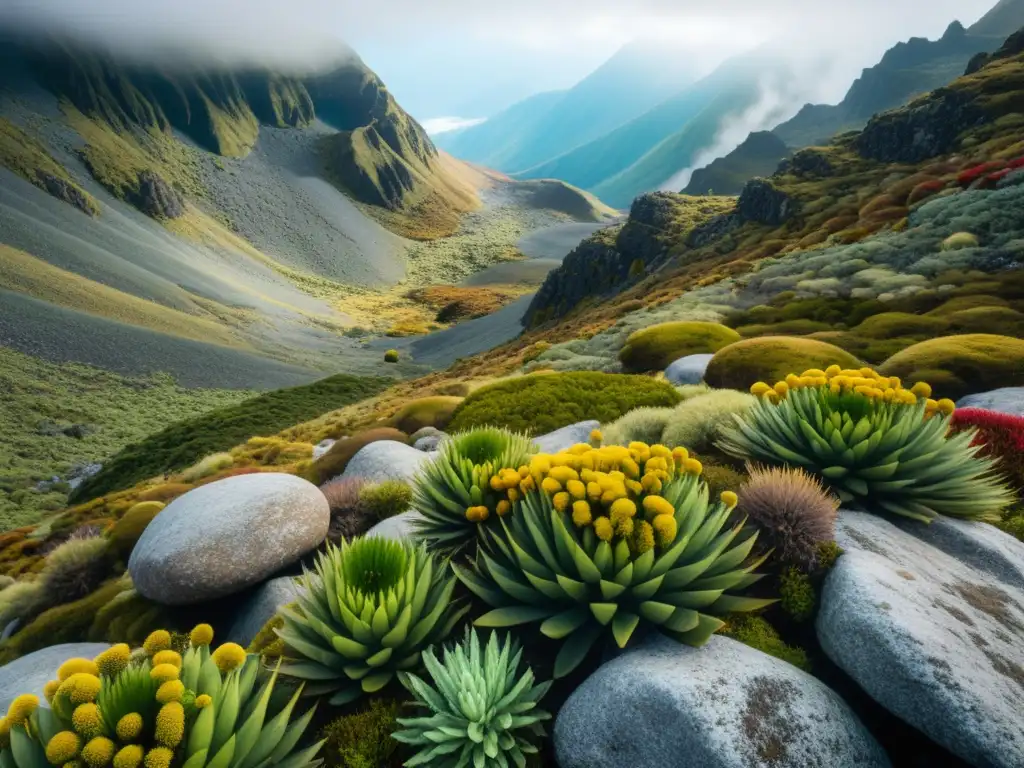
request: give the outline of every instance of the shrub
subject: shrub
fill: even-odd
[[[947,237],[942,243],[942,250],[947,251],[978,247],[979,242],[976,236],[967,232],[958,232]]]
[[[378,521],[375,515],[361,499],[361,493],[367,482],[364,478],[350,477],[338,477],[321,486],[320,490],[328,500],[331,517],[328,532],[328,539],[336,543],[343,539],[350,539],[365,533]]]
[[[900,312],[887,312],[870,316],[849,332],[856,337],[867,337],[873,339],[891,339],[895,337],[920,336],[925,337],[942,334],[948,327],[948,323],[939,318]]]
[[[384,357],[384,361],[388,363],[397,363],[400,358],[398,351],[394,349],[390,349],[385,352]]]
[[[637,441],[653,444],[661,442],[661,435],[670,417],[675,411],[671,408],[652,408],[648,407],[635,409],[625,414],[610,424],[602,426],[604,441],[609,444],[627,445],[631,442]]]
[[[907,199],[907,205],[912,206],[942,191],[945,187],[945,182],[940,180],[923,181],[914,187],[911,191]]]
[[[763,617],[756,615],[739,615],[730,617],[721,633],[758,650],[787,662],[809,673],[811,667],[805,651],[799,648],[787,645],[781,638],[778,633]]]
[[[439,661],[429,649],[423,657],[435,688],[410,673],[399,673],[401,682],[415,696],[415,704],[429,712],[426,716],[397,719],[401,729],[394,734],[395,740],[421,749],[407,764],[424,764],[445,768],[475,765],[526,766],[526,755],[539,753],[536,742],[544,736],[543,722],[552,716],[536,706],[551,686],[550,682],[534,685],[533,671],[521,663],[521,650],[511,638],[499,643],[497,633],[493,633],[483,652],[476,631],[467,630],[464,642],[443,650],[443,661]]]
[[[975,408],[962,408],[955,411],[951,420],[950,427],[955,432],[973,432],[971,445],[981,447],[980,455],[991,457],[997,461],[999,469],[1015,489],[1024,494],[1024,417]]]
[[[411,434],[423,428],[428,426],[443,430],[448,424],[456,408],[462,401],[463,397],[433,396],[415,400],[406,404],[389,420],[389,425],[407,434]]]
[[[285,623],[278,633],[292,657],[302,660],[287,664],[283,671],[298,678],[314,681],[319,692],[333,694],[330,699],[332,706],[352,702],[365,693],[375,693],[389,684],[397,671],[418,667],[422,650],[445,638],[468,608],[453,603],[454,578],[420,545],[371,536],[341,543],[338,547],[330,544],[316,557],[316,575],[304,574],[303,588],[294,607],[280,610]]]
[[[127,561],[135,544],[154,517],[167,506],[163,502],[155,501],[144,501],[134,505],[107,531],[107,538],[114,556],[123,561]]]
[[[502,381],[480,388],[467,397],[457,409],[449,426],[449,431],[460,431],[482,426],[495,426],[533,435],[544,434],[567,425],[590,419],[608,424],[634,408],[672,406],[680,400],[678,393],[667,383],[643,376],[580,371],[518,377]]]
[[[746,393],[727,389],[712,391],[682,403],[675,408],[664,429],[660,442],[671,448],[681,446],[699,453],[708,450],[717,438],[719,429],[726,424],[731,423],[733,414],[741,414],[756,403],[756,398]]]
[[[182,483],[165,483],[147,489],[140,492],[137,497],[140,502],[147,501],[155,501],[168,502],[192,489],[193,485]]]
[[[1024,385],[1024,340],[991,334],[969,334],[930,339],[911,346],[892,356],[882,364],[881,371],[888,376],[897,376],[909,383],[924,381],[926,375],[939,370],[944,381],[930,380],[934,387],[946,397],[957,399],[965,395],[1003,387]]]
[[[349,376],[341,374],[311,384],[269,392],[233,406],[212,411],[197,418],[175,424],[135,444],[125,448],[104,464],[103,469],[80,486],[72,495],[72,502],[81,502],[112,491],[128,487],[152,477],[184,468],[212,452],[226,450],[245,441],[254,435],[271,434],[357,401],[373,396],[393,383],[391,379]]]
[[[798,377],[793,375],[772,387],[759,381],[750,390],[762,400],[733,426],[723,431],[719,446],[732,455],[773,464],[798,465],[819,476],[842,500],[867,510],[887,512],[928,523],[940,514],[969,519],[992,519],[1011,501],[1011,493],[997,478],[992,459],[977,456],[980,448],[970,447],[971,435],[967,433],[947,437],[953,402],[930,400],[930,388],[920,383],[912,391],[901,388],[900,381],[882,377],[870,369],[842,371],[836,366],[825,371],[811,370]]]
[[[78,600],[92,593],[103,581],[111,568],[110,553],[107,540],[99,535],[87,538],[72,539],[60,545],[48,555],[40,577],[40,581],[46,593],[50,605]]]
[[[791,567],[785,570],[779,580],[780,607],[797,622],[802,623],[806,622],[813,617],[816,605],[816,594],[809,575],[800,569]]]
[[[411,505],[413,496],[411,487],[405,482],[398,480],[388,480],[383,482],[366,485],[360,490],[359,499],[376,520],[380,521],[408,511]]]
[[[475,540],[482,525],[498,526],[497,519],[505,515],[518,498],[519,477],[515,469],[527,461],[533,447],[528,437],[496,428],[480,428],[456,435],[442,443],[435,459],[424,466],[416,478],[413,499],[414,507],[422,516],[415,524],[417,536],[426,542],[429,548],[447,555],[452,555]]]
[[[631,334],[619,354],[619,358],[626,370],[637,371],[661,370],[677,359],[691,354],[712,353],[731,343],[739,340],[739,334],[731,328],[715,323],[691,321],[679,321],[659,324],[639,330]]]
[[[682,401],[686,401],[705,394],[713,390],[705,383],[691,384],[678,385],[675,388]]]
[[[205,457],[201,460],[181,473],[181,480],[186,483],[193,483],[210,476],[233,465],[234,459],[230,453],[217,453]]]
[[[791,467],[773,468],[749,467],[749,478],[740,490],[737,511],[745,516],[762,531],[762,540],[782,562],[795,565],[807,572],[816,568],[820,544],[834,539],[834,527],[838,509],[838,501],[826,493],[820,481],[800,469]]]
[[[468,565],[451,564],[464,584],[493,609],[474,621],[477,627],[500,628],[540,622],[540,633],[563,642],[554,662],[554,677],[562,678],[578,666],[601,637],[609,631],[619,649],[625,647],[641,623],[686,644],[701,645],[724,623],[715,615],[758,609],[773,602],[727,594],[729,590],[741,590],[760,579],[754,571],[766,558],[748,559],[758,534],[741,523],[723,531],[728,516],[736,501],[735,493],[725,492],[719,501],[709,504],[706,487],[699,477],[701,465],[682,450],[635,443],[629,448],[610,446],[597,449],[582,446],[555,456],[539,455],[520,471],[520,491],[524,496],[500,528],[484,531],[476,560]]]
[[[713,357],[705,374],[705,381],[712,387],[746,390],[755,381],[775,381],[782,378],[792,369],[822,368],[835,363],[845,368],[859,367],[859,361],[847,352],[833,345],[810,339],[783,337],[764,337],[737,342],[723,349]]]
[[[398,701],[384,701],[378,698],[371,701],[367,709],[339,717],[327,725],[320,734],[325,743],[322,753],[326,760],[326,765],[341,768],[387,768],[391,766],[398,746],[392,735],[397,728]]]
[[[24,622],[38,613],[46,606],[47,597],[42,584],[38,579],[31,580],[19,580],[8,586],[0,593],[0,624],[6,625],[14,619],[20,619]]]
[[[310,470],[314,482],[321,485],[341,475],[354,455],[365,446],[378,441],[387,440],[407,443],[408,435],[402,431],[389,427],[379,427],[362,432],[347,438],[336,441],[326,453],[313,463]]]

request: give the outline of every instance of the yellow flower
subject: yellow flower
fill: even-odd
[[[840,366],[836,364],[832,364],[825,369],[825,375],[831,378],[836,376],[840,374],[841,370]]]
[[[720,494],[720,498],[722,502],[726,507],[731,508],[735,507],[738,502],[738,497],[736,493],[727,489]]]
[[[171,664],[161,664],[152,668],[150,672],[150,677],[160,683],[178,679],[180,672],[179,668]]]
[[[669,465],[665,458],[661,457],[654,457],[647,461],[645,467],[645,472],[659,471],[668,471]]]
[[[480,505],[467,508],[466,517],[473,522],[481,522],[485,521],[489,518],[490,510],[485,506]]]
[[[555,494],[553,497],[552,502],[555,509],[560,512],[565,512],[569,507],[571,501],[571,497],[569,493],[563,491]]]
[[[511,510],[511,503],[508,501],[503,499],[498,501],[496,505],[496,514],[501,517],[507,515]]]
[[[917,398],[910,390],[900,389],[897,392],[897,401],[909,405],[915,405],[917,401]]]
[[[208,706],[212,703],[212,697],[206,694],[202,694],[197,696],[194,702],[195,707],[198,709],[202,709]]]
[[[137,738],[143,729],[144,722],[142,716],[138,713],[130,713],[121,717],[116,726],[115,731],[118,738],[123,741],[131,741]]]
[[[785,380],[790,389],[796,389],[800,388],[801,384],[800,377],[793,373],[789,373],[785,378]]]
[[[587,497],[590,502],[595,503],[599,501],[603,493],[603,490],[601,486],[598,482],[594,481],[587,484]]]
[[[938,407],[938,403],[934,399],[928,398],[926,400],[926,412],[934,412]]]
[[[635,480],[627,480],[626,485],[627,489],[634,495],[638,496],[644,493],[644,489],[641,483]]]
[[[520,499],[521,495],[520,491],[516,488],[512,487],[514,488],[509,488],[507,492],[508,498],[511,503],[514,503]]]
[[[61,683],[73,674],[82,672],[96,676],[100,674],[98,667],[95,661],[83,658],[73,658],[65,661],[59,668],[56,676]]]
[[[775,384],[773,389],[779,397],[785,398],[789,391],[789,385],[784,381],[780,381]]]
[[[826,377],[826,372],[820,369],[815,368],[811,368],[804,371],[801,377],[812,377],[810,378]]]
[[[161,684],[158,689],[155,696],[156,700],[161,703],[167,703],[173,701],[180,701],[185,691],[185,685],[179,680],[170,680]]]
[[[8,723],[12,726],[24,724],[32,714],[39,706],[39,701],[38,697],[32,694],[23,694],[16,697],[9,706],[6,716]]]
[[[635,525],[632,546],[634,556],[638,556],[654,548],[655,544],[655,539],[653,527],[648,521],[641,521]]]
[[[777,404],[780,399],[778,395],[774,390],[771,389],[763,395],[763,399],[773,404]]]
[[[578,527],[583,527],[590,524],[592,520],[592,515],[590,507],[587,501],[580,500],[573,503],[572,510],[573,508],[572,517],[573,523]]]
[[[180,669],[182,665],[182,656],[173,650],[166,650],[159,652],[152,657],[152,664],[155,666],[162,664],[171,664]]]
[[[866,378],[877,378],[879,375],[875,370],[869,367],[862,367],[859,371],[862,376]]]
[[[113,758],[113,768],[137,768],[143,762],[143,747],[136,745],[129,745],[121,748]]]
[[[80,736],[71,731],[60,731],[50,739],[45,748],[46,759],[53,765],[61,765],[74,759],[78,756],[81,746]]]
[[[623,459],[622,468],[625,476],[629,478],[635,478],[640,476],[641,472],[639,465],[631,458]]]
[[[221,672],[228,672],[240,666],[245,663],[247,656],[245,649],[239,645],[234,643],[225,643],[217,648],[212,655],[213,660]]]
[[[940,413],[947,416],[951,415],[956,409],[955,403],[950,399],[945,398],[938,400],[937,407]]]
[[[47,701],[52,703],[53,698],[56,694],[61,684],[59,680],[50,680],[45,684],[43,689],[44,695]]]
[[[593,523],[594,531],[598,538],[604,541],[611,541],[613,534],[613,530],[611,522],[607,517],[602,516],[595,519]]]
[[[103,736],[96,736],[87,743],[82,750],[81,754],[81,758],[84,763],[91,768],[102,768],[109,765],[114,758],[116,747],[113,741]]]
[[[165,630],[155,630],[144,640],[143,647],[147,655],[152,656],[160,651],[170,649],[171,647],[171,638],[170,633]]]
[[[598,444],[602,443],[604,438],[602,433],[599,429],[595,429],[590,432],[589,438],[592,443]]]
[[[642,504],[645,513],[645,517],[649,519],[665,514],[674,516],[675,510],[672,504],[666,499],[657,495],[648,495],[643,499]]]
[[[549,478],[553,478],[556,481],[563,487],[570,481],[579,480],[579,474],[569,466],[554,467],[549,474]]]
[[[90,738],[101,735],[104,729],[102,713],[99,708],[95,703],[85,703],[76,707],[72,715],[72,724],[76,732],[85,738]]]
[[[71,703],[75,705],[94,701],[100,692],[101,684],[99,677],[85,673],[75,673],[61,684],[57,696],[66,696]]]
[[[614,523],[615,531],[621,538],[629,538],[633,533],[635,526],[633,519],[629,517],[625,517]]]
[[[758,381],[750,387],[750,392],[752,395],[760,397],[772,389],[770,385],[762,381]]]
[[[931,397],[932,389],[926,382],[921,381],[914,384],[910,389],[911,392],[918,397],[927,399]]]
[[[212,642],[214,635],[214,631],[211,625],[206,623],[202,623],[195,626],[191,631],[189,636],[191,645],[196,647],[208,645]]]
[[[703,467],[700,461],[696,459],[690,458],[683,463],[683,469],[686,473],[691,474],[700,475],[703,471]]]
[[[495,491],[499,491],[503,490],[504,486],[502,479],[497,475],[492,475],[489,480],[489,485],[491,489]]]
[[[631,518],[636,515],[637,509],[636,504],[631,500],[627,498],[618,498],[611,504],[609,512],[609,517],[614,524],[623,519]]]
[[[169,768],[173,759],[173,751],[165,747],[157,747],[152,749],[145,755],[144,762],[144,768]]]
[[[604,491],[601,496],[601,503],[607,506],[612,505],[616,500],[626,498],[628,495],[624,484],[617,484],[605,490]]]
[[[185,721],[185,713],[182,704],[176,700],[163,705],[157,714],[154,735],[156,742],[161,745],[173,749],[180,743],[184,735]]]
[[[94,660],[101,675],[109,677],[114,677],[127,667],[130,662],[131,654],[131,649],[126,643],[120,643],[110,648],[96,656]]]
[[[541,488],[550,495],[557,493],[562,490],[562,486],[555,478],[548,476],[543,479],[541,483]]]
[[[524,494],[528,493],[536,489],[536,482],[532,476],[528,476],[521,481],[520,486],[520,491]]]
[[[663,548],[669,547],[675,540],[678,530],[677,524],[673,515],[663,514],[654,518],[652,525],[658,545]]]
[[[586,485],[580,480],[570,480],[566,485],[566,489],[575,500],[586,499]]]

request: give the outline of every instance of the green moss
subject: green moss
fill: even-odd
[[[359,493],[359,501],[366,506],[369,511],[381,521],[409,510],[412,504],[412,490],[407,483],[397,480],[389,480],[384,482],[371,484],[364,486]]]
[[[320,738],[327,740],[319,754],[325,761],[325,765],[332,768],[388,768],[393,764],[398,744],[391,736],[398,728],[397,717],[400,709],[398,701],[377,699],[372,700],[368,708],[333,720],[321,731]]]
[[[497,426],[534,435],[541,435],[570,424],[592,419],[604,423],[613,421],[629,411],[641,407],[659,407],[675,405],[680,399],[679,394],[667,383],[643,376],[589,372],[570,372],[532,375],[504,380],[481,388],[470,394],[457,409],[449,426],[449,431],[460,431],[486,425]]]
[[[898,337],[920,336],[925,337],[943,334],[947,329],[949,324],[940,318],[901,312],[886,312],[871,316],[851,330],[851,335],[883,340]]]
[[[421,429],[428,426],[444,430],[458,405],[462,402],[463,398],[450,396],[434,396],[419,399],[408,403],[399,410],[389,421],[390,425],[408,434],[412,434]]]
[[[275,658],[280,657],[284,649],[283,642],[275,632],[284,626],[284,618],[278,614],[268,620],[253,639],[246,650],[250,653],[257,653],[269,658]]]
[[[707,462],[704,462],[702,479],[708,484],[709,497],[712,501],[717,500],[723,491],[730,491],[737,492],[748,479],[747,475],[730,467]]]
[[[713,387],[724,387],[745,391],[757,381],[774,382],[784,379],[788,373],[800,373],[806,369],[815,368],[823,369],[832,364],[837,364],[844,368],[861,368],[859,360],[839,347],[817,340],[794,337],[762,337],[741,341],[724,348],[713,356],[705,374],[705,381]]]
[[[804,650],[800,648],[787,645],[781,638],[778,633],[763,617],[755,615],[738,615],[729,618],[722,633],[751,647],[787,662],[807,672],[810,672],[810,663]]]
[[[1024,509],[1018,508],[1003,516],[1003,519],[996,523],[996,526],[1008,534],[1024,542]]]
[[[893,355],[881,367],[881,372],[888,376],[899,376],[906,387],[918,381],[926,381],[932,385],[937,397],[956,399],[968,394],[999,388],[1024,385],[1024,340],[991,334],[971,334],[936,338],[921,342]]]
[[[112,550],[117,558],[126,562],[133,548],[145,529],[156,515],[165,508],[165,504],[159,501],[144,501],[132,506],[112,527],[107,534]]]
[[[197,418],[177,423],[121,451],[105,464],[103,470],[80,487],[72,498],[78,502],[115,490],[127,487],[147,478],[186,467],[207,454],[228,449],[256,435],[272,434],[340,407],[372,396],[391,383],[390,379],[336,375],[308,385],[278,390],[255,397],[233,406],[216,410]]]
[[[399,355],[398,350],[390,349],[385,352],[384,361],[390,363],[397,363],[399,360]]]
[[[931,316],[945,317],[956,313],[980,307],[1008,307],[1007,301],[999,296],[980,295],[957,296],[926,313]]]
[[[319,485],[341,475],[354,455],[365,446],[378,441],[387,440],[408,443],[408,435],[400,430],[388,427],[382,427],[365,431],[344,439],[338,440],[328,451],[313,464],[310,470],[312,474],[310,479]]]
[[[798,622],[806,622],[813,616],[816,603],[816,594],[809,575],[794,568],[789,568],[780,576],[779,583],[780,604],[783,610]]]
[[[736,330],[742,337],[749,338],[772,335],[805,335],[818,332],[831,330],[832,326],[827,323],[809,319],[791,319],[772,324],[757,324],[740,326]]]
[[[981,306],[958,311],[947,316],[950,330],[957,333],[985,333],[1016,337],[1024,337],[1024,314],[1009,307],[995,306]]]
[[[741,338],[737,332],[723,325],[705,322],[680,321],[660,324],[639,330],[630,335],[619,354],[619,359],[627,371],[650,371],[663,369],[675,360],[691,354],[712,353]]]
[[[821,543],[818,549],[817,566],[819,571],[824,572],[830,570],[838,559],[844,552],[834,540]]]

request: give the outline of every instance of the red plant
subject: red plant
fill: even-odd
[[[923,182],[915,186],[910,193],[907,200],[907,205],[912,205],[943,190],[946,183],[941,180],[932,180]]]
[[[996,183],[1006,176],[1011,173],[1011,169],[1007,168],[1002,170],[992,173],[985,177],[987,182],[994,184]]]
[[[973,183],[987,174],[1005,168],[1005,163],[1001,161],[990,161],[972,167],[959,173],[957,177],[957,182],[962,186],[969,186]]]
[[[1021,168],[1024,168],[1024,156],[1023,156],[1010,161],[1007,165],[1009,169],[1013,170]]]
[[[958,432],[970,429],[978,430],[971,445],[984,445],[982,454],[997,458],[1001,469],[1006,475],[1011,484],[1020,491],[1024,493],[1024,417],[977,408],[963,408],[955,410],[951,422],[951,430]]]

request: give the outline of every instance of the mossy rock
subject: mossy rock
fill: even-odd
[[[931,384],[937,396],[957,399],[965,395],[999,388],[1024,385],[1024,340],[1007,336],[988,334],[968,334],[930,339],[911,346],[895,354],[883,363],[880,370],[884,375],[899,376],[906,387],[918,381],[925,381]]]
[[[377,441],[390,440],[404,443],[408,443],[408,434],[392,427],[381,427],[362,432],[345,439],[338,440],[325,455],[312,464],[310,468],[311,480],[319,485],[341,475],[354,455],[365,446]]]
[[[810,368],[822,369],[832,364],[837,364],[844,368],[860,368],[862,363],[853,355],[837,346],[818,340],[796,337],[775,336],[743,340],[728,346],[716,353],[705,372],[705,381],[712,387],[737,389],[745,391],[754,383],[760,381],[773,382],[784,379],[788,373],[799,373]]]
[[[389,420],[390,426],[410,435],[425,427],[433,427],[443,430],[448,424],[455,410],[464,398],[452,396],[434,396],[415,400],[406,404]]]
[[[132,506],[110,529],[107,534],[111,548],[115,555],[124,562],[128,559],[135,544],[154,517],[166,507],[165,503],[158,501],[143,501]]]
[[[734,330],[718,323],[690,321],[681,321],[658,324],[639,330],[630,335],[619,354],[619,359],[627,371],[647,371],[662,370],[674,361],[687,355],[713,353],[740,339],[740,335]]]
[[[871,316],[850,331],[853,335],[883,340],[899,337],[916,336],[927,337],[945,333],[950,325],[941,318],[902,312],[886,312]]]
[[[468,430],[480,426],[497,426],[532,435],[542,435],[564,426],[591,419],[607,424],[636,408],[673,406],[682,398],[670,384],[647,376],[593,372],[576,372],[535,374],[503,380],[475,391],[457,408],[448,431]]]
[[[948,316],[950,330],[954,332],[971,334],[984,333],[1016,337],[1024,337],[1024,314],[1009,307],[997,306],[981,306],[959,311]]]

